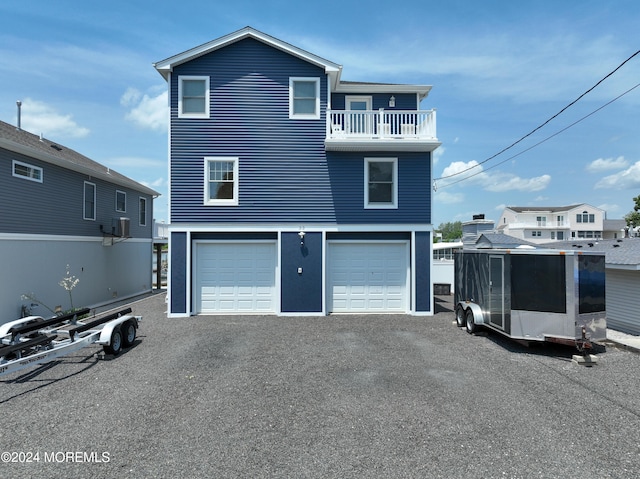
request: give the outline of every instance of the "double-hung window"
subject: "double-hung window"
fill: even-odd
[[[88,220],[96,220],[96,184],[84,181],[84,186],[83,219]]]
[[[43,172],[42,168],[38,167],[25,163],[13,159],[12,174],[15,177],[21,178],[36,182],[43,183]]]
[[[364,198],[364,207],[373,209],[380,208],[397,208],[398,202],[397,158],[365,158],[365,168],[364,175],[365,179]]]
[[[209,90],[209,77],[205,76],[179,76],[178,83],[178,117],[183,118],[209,118],[210,91]]]
[[[121,190],[116,190],[116,201],[115,210],[118,212],[126,212],[126,192],[120,191]]]
[[[205,194],[204,201],[205,205],[238,205],[238,158],[232,157],[206,157],[204,164],[204,175],[205,181],[204,190]]]
[[[320,78],[291,77],[289,85],[289,117],[297,119],[320,119]]]

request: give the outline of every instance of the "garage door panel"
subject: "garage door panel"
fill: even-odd
[[[366,312],[370,311],[389,312],[406,312],[408,303],[407,282],[408,258],[408,243],[331,243],[329,247],[327,296],[329,312]]]
[[[194,308],[197,313],[234,312],[275,312],[275,282],[276,248],[275,243],[214,243],[197,243],[196,248],[196,258],[194,287],[195,291],[195,301]]]

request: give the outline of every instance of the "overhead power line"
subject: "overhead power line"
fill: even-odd
[[[517,140],[493,155],[478,163],[464,170],[448,175],[433,179],[435,189],[436,181],[457,176],[473,169],[493,159],[512,148],[545,126],[592,91],[621,68],[632,59],[636,56],[640,54],[640,49],[634,53],[582,94],[544,122]],[[568,127],[562,130],[542,141],[518,154],[523,153],[567,129],[608,105],[637,87],[637,85],[626,92],[604,105],[598,109],[582,118]],[[510,157],[494,166],[494,167],[507,161],[514,157]],[[463,181],[463,179],[449,184],[447,186]],[[465,177],[467,179],[477,175],[476,174]]]

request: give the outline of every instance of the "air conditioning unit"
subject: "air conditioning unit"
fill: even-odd
[[[118,237],[126,238],[130,237],[130,219],[126,217],[121,217],[117,218],[112,218],[112,235]]]

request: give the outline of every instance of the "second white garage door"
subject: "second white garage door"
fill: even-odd
[[[408,242],[380,243],[345,243],[333,242],[328,245],[327,304],[329,312],[390,312],[405,313],[408,309]]]
[[[195,245],[194,306],[196,313],[233,313],[237,312],[256,313],[274,313],[276,308],[275,293],[276,242],[250,242],[242,243],[198,242]]]

